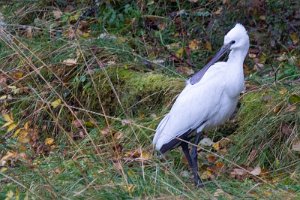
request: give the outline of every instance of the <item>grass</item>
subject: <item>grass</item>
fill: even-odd
[[[137,3],[119,2],[110,6],[103,4],[99,8],[103,15],[85,20],[88,28],[79,27],[80,32],[74,39],[69,29],[77,20],[82,4],[72,11],[64,11],[60,19],[55,19],[51,10],[65,9],[65,1],[58,1],[54,7],[45,1],[31,4],[27,2],[0,7],[0,11],[5,15],[7,23],[34,26],[33,32],[26,26],[20,29],[10,26],[0,34],[0,54],[0,108],[2,115],[0,126],[6,123],[4,114],[10,113],[17,128],[11,131],[7,128],[0,128],[0,198],[71,199],[131,199],[135,198],[148,199],[156,198],[161,199],[244,199],[299,198],[299,152],[291,151],[291,146],[299,137],[299,75],[298,64],[290,60],[299,55],[299,47],[295,47],[289,52],[283,47],[273,52],[264,46],[260,46],[268,56],[256,55],[262,60],[265,67],[260,71],[247,66],[254,66],[255,59],[247,59],[246,65],[248,90],[241,98],[241,105],[236,117],[224,126],[205,134],[216,142],[220,141],[224,137],[228,137],[232,142],[220,150],[205,148],[200,153],[201,173],[206,173],[217,164],[207,159],[212,156],[225,166],[218,172],[213,171],[214,178],[206,179],[206,189],[195,189],[187,165],[180,150],[175,150],[161,158],[154,153],[151,143],[155,128],[183,87],[185,74],[180,74],[176,71],[178,67],[187,66],[186,60],[190,59],[197,64],[196,68],[203,65],[216,49],[209,49],[207,45],[220,46],[224,32],[237,18],[237,10],[218,2],[193,4],[179,1],[168,4],[163,0],[145,7]],[[247,20],[248,10],[243,10],[243,16],[239,19],[248,26],[251,39],[252,49],[266,38],[255,40],[258,31],[250,29],[255,20]],[[234,168],[243,168],[248,171],[258,165],[262,168],[262,173],[257,176],[245,175],[235,179],[230,174]],[[199,43],[199,49],[189,53],[185,50],[180,60],[170,59],[170,54],[175,55],[195,38],[202,38]],[[232,9],[232,13],[225,12],[220,16],[214,13],[219,7]],[[183,9],[187,11],[181,17],[169,18],[171,14]],[[260,25],[272,24],[274,15],[270,14],[267,18],[268,22],[256,21]],[[282,30],[281,45],[288,45],[290,41]],[[210,19],[216,19],[215,28],[205,29]],[[278,62],[281,51],[285,51],[287,58]],[[102,33],[106,33],[110,38],[97,38]],[[163,64],[155,64],[158,59],[164,60]],[[71,59],[71,64],[65,64],[66,59]],[[49,6],[44,11],[40,8],[45,5]],[[278,80],[274,85],[274,73]],[[18,129],[22,130],[19,135],[15,134]],[[10,13],[18,13],[17,18]],[[225,20],[225,26],[219,25]],[[51,23],[54,27],[50,33]],[[278,7],[267,7],[271,10]]]

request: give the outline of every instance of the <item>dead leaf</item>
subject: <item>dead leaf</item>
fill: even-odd
[[[32,38],[33,36],[33,28],[31,26],[27,26],[29,27],[26,27],[25,32],[25,36],[28,38]]]
[[[54,108],[59,107],[57,106],[61,105],[62,102],[61,99],[56,99],[55,101],[51,102],[51,106]]]
[[[247,173],[244,169],[236,168],[235,167],[231,173],[230,171],[230,176],[234,178],[243,179]]]
[[[294,45],[297,45],[299,41],[299,38],[297,33],[295,32],[294,32],[290,34],[290,37]]]
[[[199,49],[199,47],[200,41],[195,39],[191,41],[190,40],[189,47],[191,50],[195,50]]]
[[[194,70],[192,68],[183,66],[179,66],[181,67],[177,67],[176,70],[178,73],[190,76],[190,75],[194,74]]]
[[[211,171],[210,170],[206,170],[201,174],[200,178],[203,180],[209,179],[213,179],[215,177]]]
[[[209,138],[203,138],[200,142],[199,144],[203,146],[208,146],[208,147],[213,145],[213,141]]]
[[[215,155],[211,154],[207,155],[206,157],[208,161],[208,162],[213,163],[215,163],[217,159],[217,157]]]
[[[221,150],[220,149],[220,143],[218,142],[215,143],[211,146],[217,151]]]
[[[105,127],[104,129],[100,130],[100,132],[103,136],[107,136],[107,135],[112,133],[112,131],[110,127]]]
[[[127,192],[132,193],[134,191],[135,187],[136,186],[132,184],[128,184],[124,186],[124,188]]]
[[[56,20],[60,19],[63,13],[59,10],[55,10],[52,12],[54,17]]]
[[[83,123],[82,124],[82,120],[77,119],[77,120],[72,121],[72,125],[76,128],[80,128],[81,127]]]
[[[183,47],[179,49],[178,49],[175,54],[177,56],[175,57],[182,58],[184,53],[184,48]]]
[[[220,7],[213,13],[216,15],[220,15],[223,9],[224,8]]]
[[[47,145],[52,146],[50,145],[54,144],[54,139],[52,138],[46,138],[44,143]]]
[[[255,176],[257,176],[261,174],[261,168],[258,166],[257,166],[249,173]]]
[[[205,44],[205,49],[209,50],[207,51],[212,51],[212,46],[210,42],[208,41],[206,41]]]
[[[125,119],[121,121],[122,125],[124,126],[125,125],[131,124],[134,122],[130,119]]]
[[[292,150],[295,151],[300,152],[300,141],[295,142],[292,146]]]
[[[63,65],[64,64],[67,66],[73,66],[77,65],[77,59],[67,59],[63,61]]]

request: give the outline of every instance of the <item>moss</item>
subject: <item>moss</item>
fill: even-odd
[[[123,110],[128,114],[135,116],[140,115],[149,115],[161,110],[165,106],[169,104],[173,99],[184,87],[184,81],[177,78],[173,78],[160,74],[152,72],[142,72],[135,69],[123,67],[110,67],[105,69],[105,71],[100,71],[92,75],[92,78],[96,84],[95,88],[88,80],[83,87],[84,94],[79,94],[81,95],[88,96],[86,104],[90,109],[99,111],[100,106],[97,94],[99,95],[103,106],[109,114],[114,115],[122,114]]]

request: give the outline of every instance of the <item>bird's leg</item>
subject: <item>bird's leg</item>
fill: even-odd
[[[198,157],[197,146],[200,141],[202,134],[200,131],[199,133],[197,133],[195,137],[195,141],[194,144],[195,144],[192,148],[191,152],[192,164],[192,168],[194,176],[194,179],[196,186],[201,187],[205,186],[203,184],[203,183],[198,174],[198,159],[197,161]]]
[[[188,143],[184,142],[182,142],[181,146],[185,156],[188,162],[190,167],[192,170],[192,171],[194,178],[195,185],[201,187],[203,186],[202,182],[198,174],[197,169],[196,168],[196,171],[194,166],[195,166],[190,154],[188,146]]]
[[[182,150],[187,160],[190,167],[193,168],[193,164],[189,151],[188,144],[186,142],[182,142],[182,145],[181,143]]]

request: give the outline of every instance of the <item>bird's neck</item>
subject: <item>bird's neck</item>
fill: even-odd
[[[246,49],[242,49],[232,50],[229,55],[227,62],[230,63],[234,63],[236,64],[232,66],[238,66],[243,65],[243,63],[247,54],[248,50],[248,48]]]

